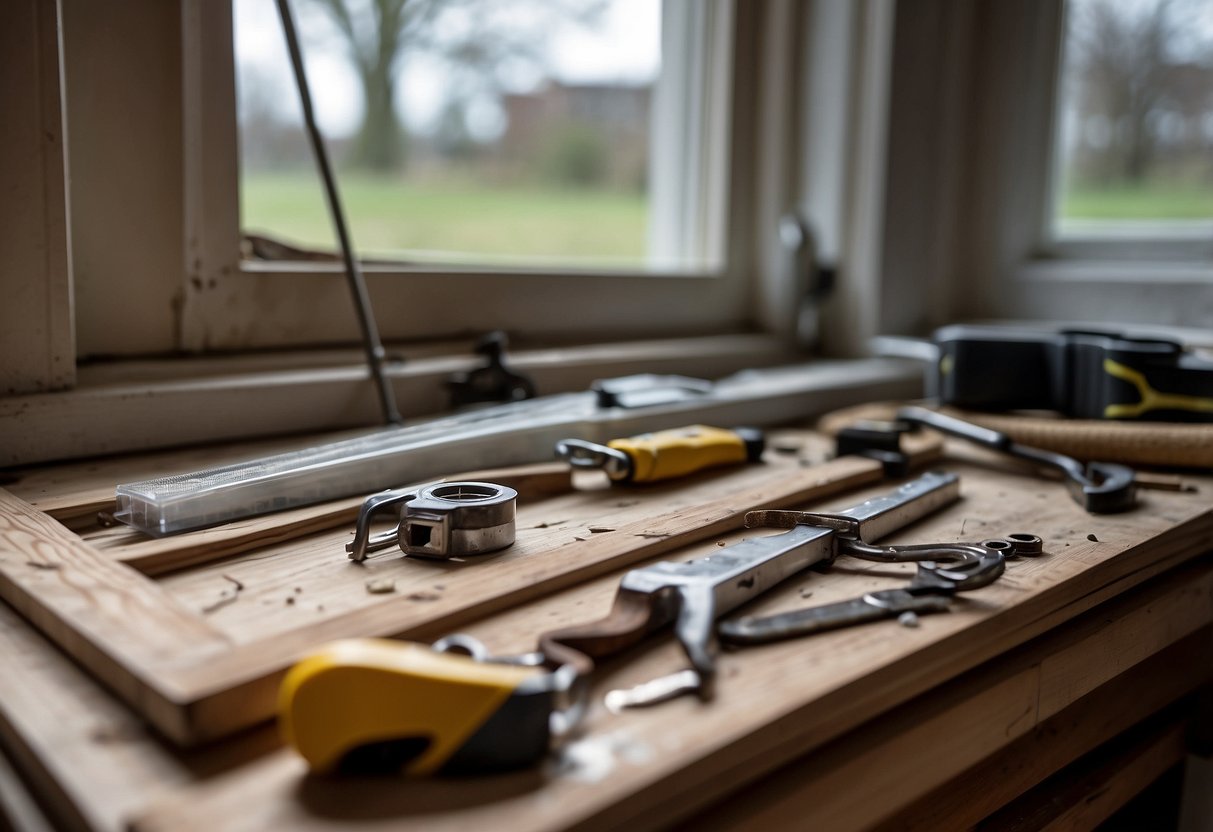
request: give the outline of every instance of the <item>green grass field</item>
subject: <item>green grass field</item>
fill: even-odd
[[[339,184],[358,252],[365,257],[400,255],[405,250],[418,259],[508,262],[519,257],[530,260],[552,258],[589,264],[635,264],[643,259],[646,245],[647,205],[643,194],[593,190],[567,190],[532,188],[489,188],[455,184],[431,185],[342,173]],[[247,174],[241,182],[242,227],[249,232],[266,234],[304,247],[333,248],[335,242],[318,179],[309,173]]]
[[[363,257],[406,257],[410,259],[491,263],[548,260],[592,266],[634,266],[643,262],[646,244],[647,204],[643,194],[612,191],[529,188],[493,188],[464,183],[421,184],[343,173],[340,184],[357,249]],[[332,249],[335,244],[318,179],[308,171],[246,175],[242,181],[242,221],[244,230],[263,233],[305,247]],[[1213,190],[1199,183],[1181,186],[1157,184],[1135,187],[1073,189],[1064,195],[1059,214],[1062,219],[1101,220],[1213,219]]]
[[[1206,183],[1194,182],[1181,184],[1148,183],[1138,186],[1125,185],[1105,188],[1077,187],[1066,192],[1062,198],[1060,216],[1065,219],[1118,220],[1142,219],[1147,220],[1176,220],[1213,219],[1213,188]]]

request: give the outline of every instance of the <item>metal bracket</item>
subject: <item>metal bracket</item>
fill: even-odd
[[[488,358],[486,365],[470,371],[453,373],[447,381],[452,408],[473,404],[514,402],[536,397],[536,387],[530,377],[505,367],[505,358],[508,341],[506,333],[502,331],[494,331],[484,336],[477,343],[473,351]]]
[[[517,492],[510,487],[484,482],[449,482],[387,492],[369,497],[360,510],[354,540],[345,546],[350,559],[359,562],[364,561],[369,552],[397,544],[407,556],[441,559],[492,552],[508,547],[514,542]],[[375,516],[398,510],[400,519],[396,528],[372,536],[370,528]]]

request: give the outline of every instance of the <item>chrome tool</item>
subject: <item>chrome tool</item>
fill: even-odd
[[[847,601],[810,607],[763,617],[746,616],[724,621],[716,628],[720,640],[728,644],[745,645],[762,644],[861,624],[911,613],[917,615],[950,610],[952,598],[958,593],[972,591],[990,585],[1004,573],[1004,557],[1041,554],[1043,542],[1037,535],[1013,534],[1004,539],[987,540],[972,548],[976,558],[955,563],[919,562],[915,578],[906,587],[872,592]]]
[[[944,560],[964,562],[988,555],[985,548],[958,544],[915,547],[875,547],[864,541],[881,537],[959,498],[959,478],[952,474],[935,472],[923,475],[891,493],[835,513],[769,511],[751,512],[746,517],[747,526],[776,525],[791,528],[783,534],[745,540],[703,558],[682,563],[660,562],[625,574],[610,612],[603,620],[542,635],[539,650],[551,666],[573,665],[581,677],[591,674],[594,659],[614,654],[671,623],[692,667],[627,691],[611,691],[606,702],[610,709],[652,704],[692,691],[704,699],[712,698],[715,673],[713,634],[716,619],[790,576],[812,565],[846,555],[897,561]]]
[[[1115,513],[1133,508],[1136,503],[1135,471],[1127,466],[1113,463],[1097,462],[1083,463],[1069,456],[1016,443],[1004,433],[919,407],[904,407],[897,411],[896,418],[898,422],[930,428],[1035,464],[1057,470],[1064,475],[1072,497],[1090,513]]]
[[[360,563],[373,551],[397,544],[406,555],[439,559],[489,553],[506,548],[514,543],[517,492],[511,488],[493,483],[464,481],[439,483],[417,488],[400,489],[373,495],[361,507],[357,521],[355,539],[345,546],[350,559]],[[399,513],[400,521],[394,529],[375,535],[371,535],[371,525],[378,515],[393,511]]]

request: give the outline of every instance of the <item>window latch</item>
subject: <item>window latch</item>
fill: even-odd
[[[794,298],[797,305],[794,334],[797,344],[807,349],[815,348],[819,339],[820,321],[820,307],[833,290],[837,273],[836,265],[824,263],[821,258],[816,236],[808,222],[798,213],[793,211],[785,214],[780,218],[778,226],[779,239],[790,261],[790,273],[794,282]]]
[[[468,371],[452,373],[447,382],[453,409],[472,404],[515,402],[536,397],[535,385],[530,377],[509,368],[504,364],[508,339],[504,331],[493,331],[482,337],[475,346],[475,353],[486,356],[487,362],[484,366]]]

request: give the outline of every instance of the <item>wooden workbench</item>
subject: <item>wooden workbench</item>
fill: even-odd
[[[1046,555],[1012,562],[1004,579],[908,629],[892,621],[721,655],[718,698],[707,705],[686,698],[647,710],[611,714],[601,707],[602,693],[677,669],[683,658],[671,638],[660,638],[602,666],[584,733],[538,770],[488,778],[416,782],[308,777],[301,760],[279,745],[273,726],[258,721],[260,695],[277,676],[248,670],[231,697],[177,698],[157,680],[115,672],[127,654],[94,631],[62,629],[46,609],[67,604],[66,623],[119,627],[123,599],[92,597],[72,583],[77,555],[101,553],[142,581],[131,591],[203,619],[199,663],[183,676],[167,633],[148,634],[148,674],[164,667],[189,680],[223,674],[273,642],[302,652],[354,625],[428,640],[458,626],[500,653],[530,650],[540,632],[597,618],[608,609],[621,573],[637,563],[702,556],[741,538],[739,513],[764,501],[834,509],[887,490],[866,460],[823,462],[826,444],[808,431],[791,431],[772,444],[799,452],[769,452],[764,465],[647,490],[583,481],[579,492],[538,496],[519,507],[519,543],[509,556],[443,571],[389,554],[357,568],[341,552],[352,528],[348,501],[266,525],[193,533],[167,545],[96,526],[92,516],[118,482],[266,450],[266,446],[162,454],[21,472],[2,511],[10,523],[0,550],[7,595],[25,615],[0,607],[0,736],[5,754],[43,810],[58,824],[99,829],[304,829],[406,827],[450,829],[654,828],[692,819],[696,828],[915,828],[1014,827],[1015,812],[1094,749],[1123,763],[1080,773],[1107,787],[1082,806],[1077,829],[1106,815],[1182,756],[1187,697],[1207,679],[1213,648],[1213,565],[1205,557],[1213,537],[1212,478],[1192,478],[1198,493],[1145,492],[1138,511],[1092,518],[1069,500],[1063,487],[981,453],[950,446],[945,468],[961,474],[964,500],[895,535],[902,542],[977,540],[1013,532],[1034,532],[1046,540]],[[902,568],[842,560],[829,570],[796,577],[755,606],[762,611],[829,602],[904,581]],[[222,738],[187,750],[163,738],[137,715],[142,705],[162,732],[182,731],[179,740]],[[366,592],[368,578],[395,579],[398,591],[388,600]]]

